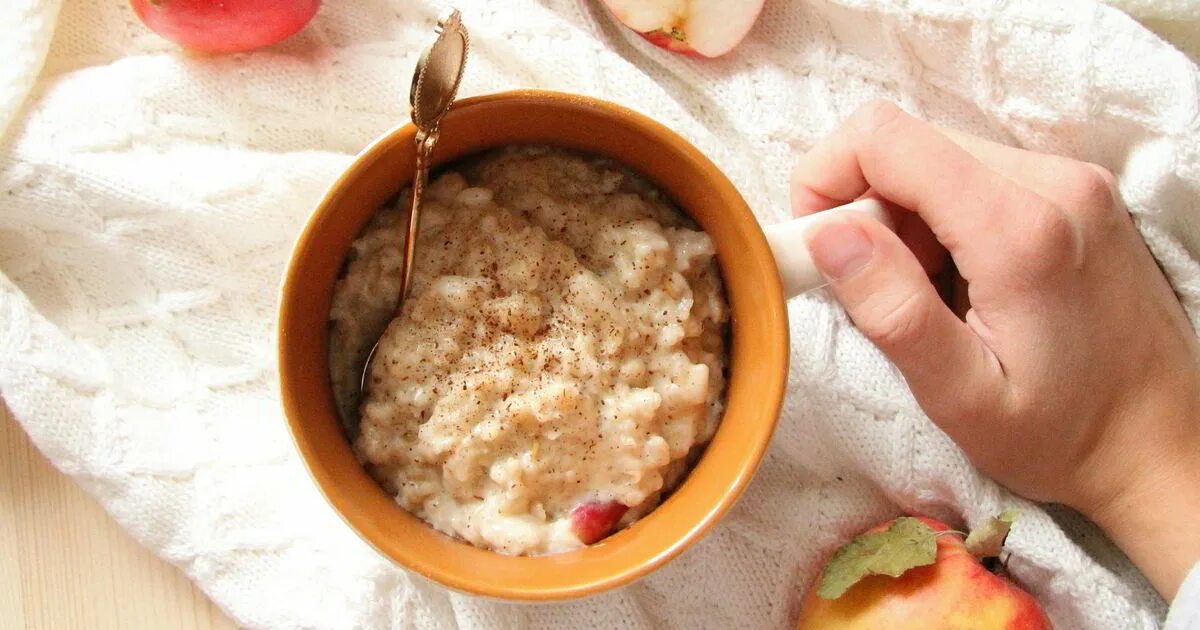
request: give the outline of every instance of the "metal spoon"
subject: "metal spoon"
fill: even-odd
[[[411,207],[408,219],[401,272],[401,290],[396,309],[398,314],[411,287],[416,243],[419,229],[421,201],[428,178],[432,151],[439,137],[439,124],[451,107],[463,75],[469,47],[469,37],[457,9],[450,9],[437,23],[434,40],[421,54],[411,83],[410,96],[412,122],[418,129],[415,139],[416,147],[416,166],[412,186]],[[366,358],[360,379],[359,398],[364,395],[373,358],[380,344],[376,341]]]

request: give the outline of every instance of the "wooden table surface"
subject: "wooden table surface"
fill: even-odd
[[[136,544],[95,501],[45,460],[0,402],[0,627],[7,629],[186,629],[235,628],[234,624],[175,568]]]

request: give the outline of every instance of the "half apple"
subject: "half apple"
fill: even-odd
[[[607,7],[620,22],[657,46],[676,52],[701,57],[718,57],[728,52],[738,45],[751,29],[763,7],[764,0],[603,0]]]

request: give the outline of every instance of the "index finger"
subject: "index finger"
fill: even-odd
[[[1047,201],[992,170],[931,125],[907,114],[891,103],[879,102],[862,107],[836,131],[809,151],[798,165],[793,178],[793,199],[796,204],[835,205],[851,201],[870,189],[894,203],[919,214],[940,242],[949,250],[964,277],[969,279],[989,270],[1003,268],[1028,227],[1040,222],[1040,215],[1056,211]]]

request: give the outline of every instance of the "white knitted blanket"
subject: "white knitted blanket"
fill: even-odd
[[[292,240],[324,189],[372,137],[406,118],[406,79],[441,7],[415,0],[328,1],[305,33],[266,52],[211,58],[184,55],[140,26],[124,2],[107,0],[4,0],[0,5],[0,133],[0,266],[0,391],[15,417],[49,459],[93,494],[141,543],[178,565],[238,622],[250,627],[624,627],[786,627],[825,554],[851,533],[905,510],[970,525],[1008,505],[1024,510],[1011,539],[1014,575],[1044,603],[1058,628],[1154,628],[1164,613],[1163,603],[1099,531],[1065,509],[1029,505],[978,474],[915,405],[898,376],[827,297],[803,297],[791,304],[792,374],[778,433],[747,495],[705,540],[663,569],[623,590],[568,604],[516,605],[470,598],[414,578],[378,556],[344,526],[318,495],[292,449],[277,402],[273,334],[277,287]],[[582,0],[456,0],[472,32],[473,54],[462,91],[470,95],[526,86],[598,95],[648,113],[697,144],[725,170],[766,223],[788,215],[787,175],[794,158],[865,100],[883,96],[928,119],[998,140],[1099,162],[1121,174],[1123,195],[1194,319],[1200,322],[1200,73],[1191,61],[1124,14],[1087,0],[772,0],[749,39],[727,59],[691,60],[655,49],[615,25],[598,4]]]

